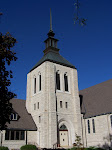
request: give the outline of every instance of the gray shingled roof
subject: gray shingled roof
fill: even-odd
[[[62,64],[61,65],[73,68],[75,68],[75,66],[73,65],[58,53],[52,52],[54,51],[49,51],[48,53],[43,56],[40,60],[30,71],[32,71],[33,70],[44,62],[46,61],[50,61],[58,64]]]
[[[106,81],[91,87],[85,89],[80,91],[79,93],[83,96],[82,103],[82,112],[85,112],[85,116],[83,117],[87,118],[100,115],[105,114],[112,113],[112,79],[111,79],[107,81]]]
[[[8,129],[21,130],[30,130],[34,131],[37,130],[36,126],[33,120],[31,115],[27,112],[25,105],[26,101],[25,100],[17,99],[11,99],[10,101],[12,104],[12,106],[14,110],[20,117],[17,121],[10,121],[10,124],[6,124],[8,125]]]

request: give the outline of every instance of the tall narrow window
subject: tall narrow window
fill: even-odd
[[[41,116],[39,116],[39,123],[41,123]]]
[[[21,131],[20,138],[20,140],[24,140],[25,138],[25,132],[23,131]]]
[[[14,131],[11,131],[11,140],[14,140]]]
[[[69,103],[65,102],[65,108],[68,108],[68,104]]]
[[[62,108],[62,101],[60,101],[60,108]]]
[[[90,133],[90,121],[89,120],[87,121],[88,125],[88,133]]]
[[[34,78],[34,95],[36,92],[36,78]]]
[[[9,140],[10,134],[9,136],[9,132],[10,131],[6,130],[5,135],[5,140]]]
[[[34,110],[36,110],[36,104],[34,104]]]
[[[67,74],[64,74],[64,79],[65,87],[65,91],[68,91],[68,78]]]
[[[41,91],[41,74],[39,74],[39,91]]]
[[[112,129],[112,114],[110,117],[111,127]]]
[[[92,119],[93,131],[94,134],[95,132],[95,124],[94,119]]]
[[[39,101],[37,105],[37,106],[39,110]]]
[[[56,72],[56,84],[57,90],[60,90],[60,76],[59,72]]]
[[[15,140],[19,140],[19,131],[16,131],[16,133]]]

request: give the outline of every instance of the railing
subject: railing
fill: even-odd
[[[53,144],[53,149],[56,149],[57,147],[57,142]]]

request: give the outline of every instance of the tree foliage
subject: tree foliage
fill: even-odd
[[[76,137],[74,145],[75,146],[79,149],[77,150],[81,150],[80,149],[82,145],[81,141],[81,137],[76,134]]]
[[[16,53],[10,49],[15,45],[16,41],[17,40],[13,37],[12,37],[10,33],[6,33],[4,36],[1,32],[0,34],[0,130],[2,130],[6,128],[7,126],[6,124],[7,122],[10,123],[10,116],[13,109],[12,110],[12,106],[10,102],[10,99],[14,98],[16,95],[10,91],[9,91],[8,87],[12,84],[11,83],[10,79],[13,78],[12,72],[11,70],[7,70],[7,67],[10,66],[10,65],[12,61],[16,61],[17,60]]]

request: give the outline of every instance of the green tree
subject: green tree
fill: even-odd
[[[4,36],[1,32],[0,35],[0,130],[2,130],[6,128],[7,128],[7,127],[6,123],[10,123],[10,116],[13,109],[12,110],[12,106],[10,102],[10,99],[14,98],[17,95],[9,91],[8,87],[12,84],[11,83],[10,79],[13,78],[12,72],[11,70],[7,70],[8,66],[10,66],[10,65],[12,61],[16,61],[17,60],[16,53],[10,49],[15,45],[16,41],[17,40],[13,37],[12,37],[10,33],[6,33]]]
[[[77,150],[80,150],[82,145],[81,141],[81,137],[76,134],[75,145],[77,148]]]

